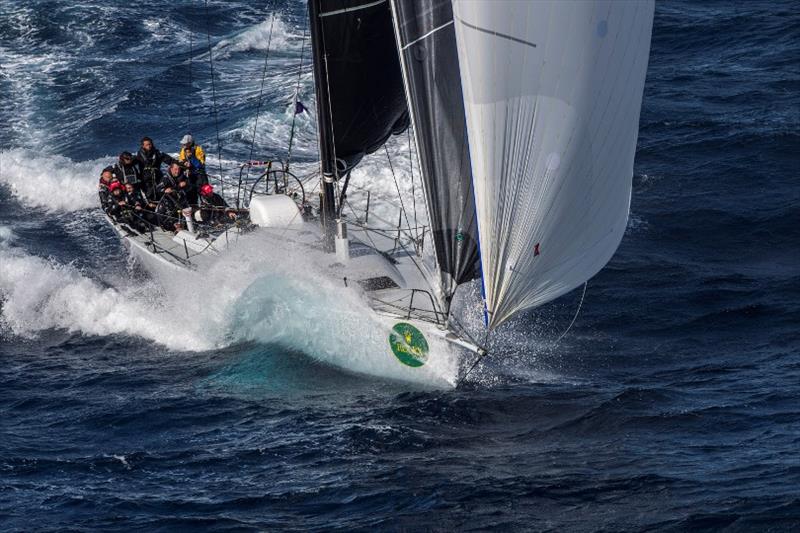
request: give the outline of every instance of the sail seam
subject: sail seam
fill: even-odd
[[[498,32],[494,30],[489,29],[480,27],[476,25],[471,24],[465,21],[459,17],[454,17],[459,20],[459,22],[465,26],[478,31],[492,35],[535,48],[538,46],[536,44],[510,35]]]
[[[317,16],[322,17],[326,17],[341,14],[347,13],[360,10],[365,9],[376,6],[383,3],[388,0],[378,0],[376,1],[358,6],[350,7],[332,11],[321,13]]]
[[[455,21],[451,20],[443,24],[412,41],[402,47],[402,50],[406,50],[409,47],[429,37],[440,30],[452,24]]]

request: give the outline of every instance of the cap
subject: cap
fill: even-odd
[[[181,145],[191,144],[194,142],[193,138],[191,134],[186,134],[188,135],[184,135],[180,142]]]
[[[200,187],[199,191],[202,196],[210,196],[213,192],[213,186],[209,184],[205,184]]]
[[[109,186],[109,191],[113,192],[114,190],[119,189],[123,189],[123,185],[118,181],[113,181]]]

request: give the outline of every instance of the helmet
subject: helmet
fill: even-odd
[[[188,135],[184,135],[180,142],[181,145],[188,145],[193,144],[194,140],[191,134],[186,134]]]
[[[109,191],[113,192],[114,190],[118,189],[122,190],[123,189],[123,185],[118,181],[113,181],[109,186]]]
[[[209,184],[205,184],[200,187],[199,191],[202,196],[210,196],[213,192],[213,186]]]

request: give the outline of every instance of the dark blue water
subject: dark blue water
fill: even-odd
[[[205,30],[211,30],[223,160],[248,158],[272,9],[270,2],[212,2],[207,17],[200,3],[139,2],[123,4],[0,1],[0,438],[0,530],[587,530],[658,530],[795,531],[800,529],[800,36],[799,10],[792,2],[665,2],[658,5],[642,116],[630,227],[613,261],[591,281],[576,326],[556,348],[551,343],[569,323],[580,294],[572,294],[511,324],[495,341],[497,351],[458,390],[430,391],[341,371],[299,351],[260,342],[224,342],[225,336],[194,342],[214,315],[186,313],[159,300],[160,289],[127,265],[127,254],[94,210],[94,179],[111,154],[134,147],[143,133],[171,151],[188,128],[214,153],[217,147]],[[286,110],[294,90],[304,26],[303,2],[280,2],[255,154],[283,154],[290,130]],[[299,124],[299,160],[313,161],[314,123]],[[307,71],[301,77],[301,97],[309,100],[313,85]]]

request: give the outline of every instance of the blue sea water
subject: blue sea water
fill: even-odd
[[[303,52],[304,2],[245,2],[175,3],[152,0],[129,3],[0,0],[0,531],[94,530],[531,530],[796,531],[800,529],[800,36],[800,12],[793,2],[664,2],[657,5],[636,161],[630,226],[613,261],[590,282],[576,325],[557,346],[553,342],[572,319],[579,292],[517,319],[498,335],[491,355],[458,390],[431,390],[343,371],[283,342],[235,341],[208,331],[215,303],[188,309],[162,302],[155,282],[128,268],[127,253],[94,208],[96,171],[147,133],[170,151],[188,129],[216,154],[213,100],[217,101],[223,161],[249,158],[265,54],[270,54],[264,106],[253,143],[258,157],[282,156],[288,139],[291,101]],[[298,160],[311,163],[315,153],[313,120],[298,124]],[[306,66],[300,76],[300,98],[310,101],[314,89]],[[211,83],[206,31],[213,49],[215,84]]]

